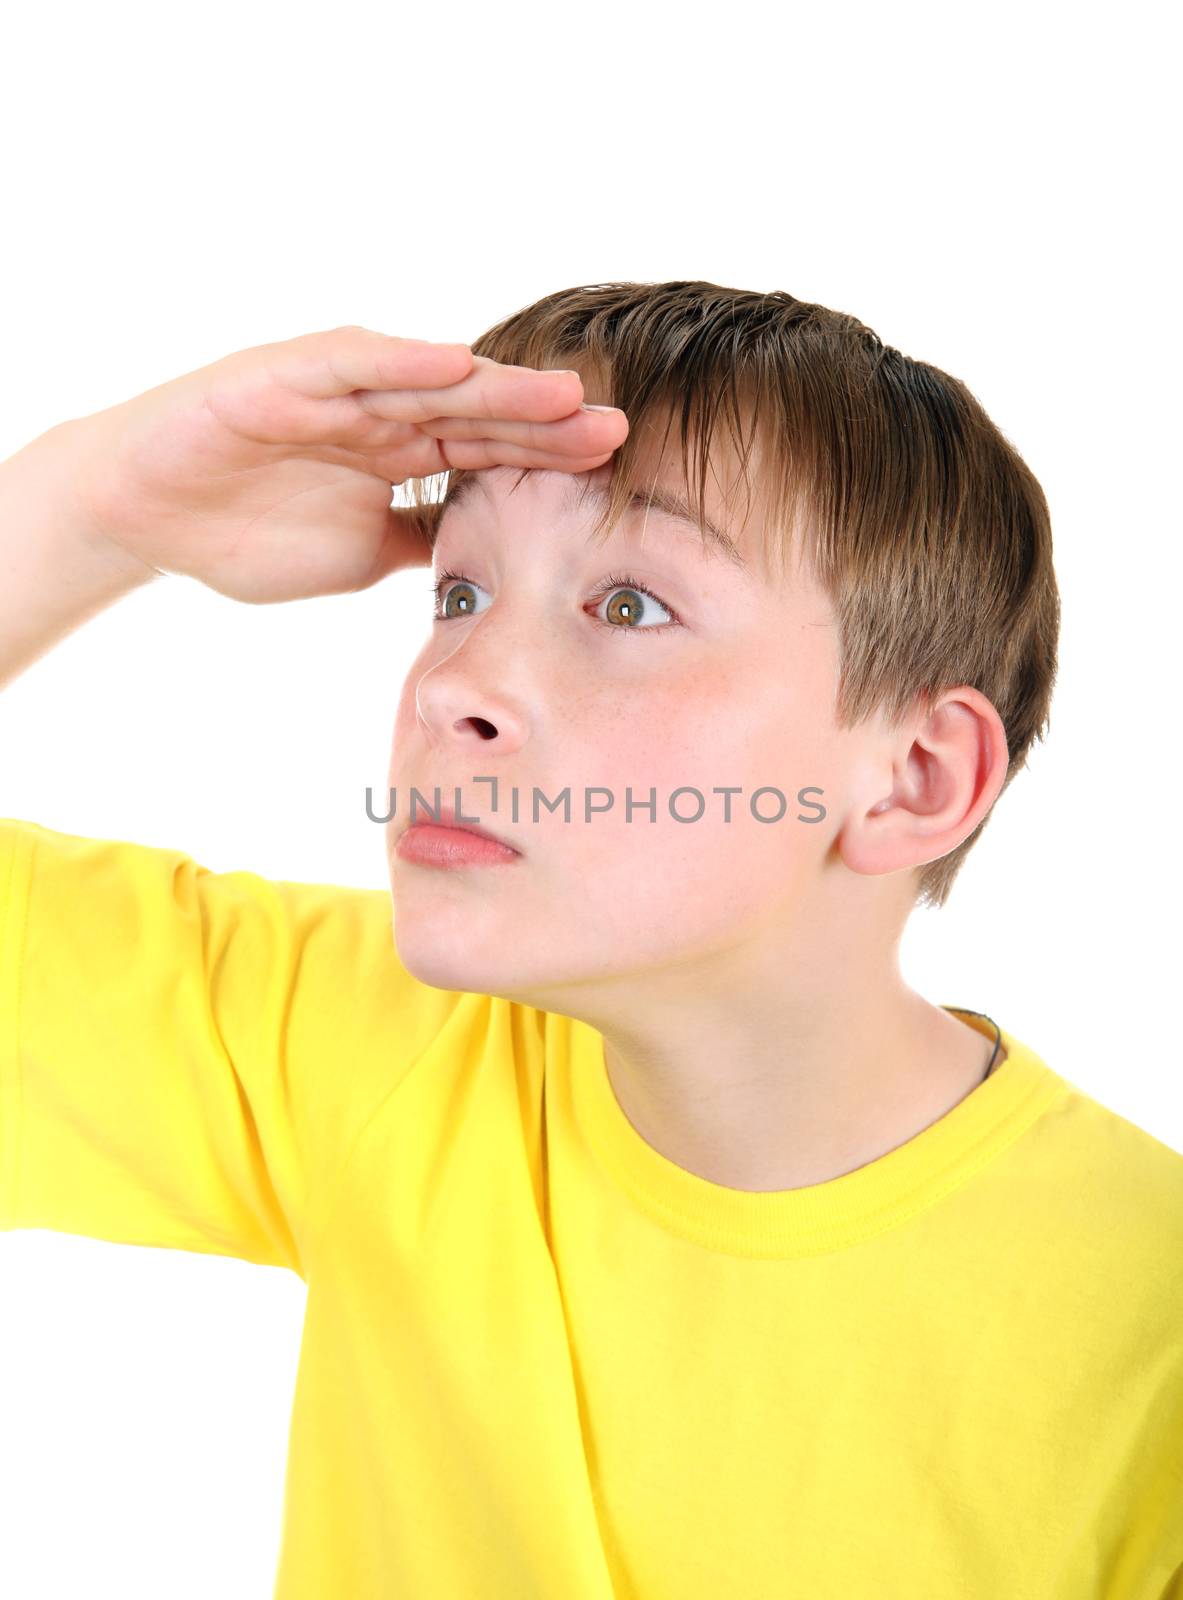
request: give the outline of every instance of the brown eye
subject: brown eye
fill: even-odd
[[[636,626],[645,610],[645,603],[643,597],[633,590],[625,588],[615,591],[608,603],[607,617],[614,622]]]
[[[444,616],[471,615],[475,610],[475,600],[472,595],[472,586],[462,583],[456,583],[448,589],[444,602]]]
[[[600,625],[617,632],[664,632],[679,625],[680,620],[663,601],[642,585],[622,576],[612,576],[606,580],[597,603],[607,602],[605,616],[596,618]]]
[[[597,607],[607,601],[607,617],[593,617],[599,626],[617,633],[642,632],[666,634],[681,626],[680,618],[657,596],[634,580],[620,576],[612,576],[607,579],[596,601]],[[484,608],[477,603],[477,597],[485,591],[479,586],[456,572],[443,571],[434,585],[435,607],[433,621],[455,620],[480,614]]]
[[[435,601],[434,620],[448,620],[480,614],[475,597],[480,588],[457,573],[443,572],[434,587]]]

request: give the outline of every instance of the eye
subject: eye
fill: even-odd
[[[597,606],[607,598],[610,621],[596,616],[597,624],[618,633],[634,631],[665,632],[681,624],[675,612],[647,588],[626,575],[616,575],[607,578],[596,599]],[[655,607],[663,611],[670,620],[666,622],[646,620]]]
[[[470,597],[468,591],[479,591],[480,587],[461,575],[450,571],[442,571],[434,587],[435,607],[432,620],[446,620],[478,614],[475,603]],[[451,583],[456,583],[456,588],[448,590],[446,597],[442,592]]]
[[[597,616],[593,618],[597,625],[618,633],[634,631],[665,632],[681,625],[678,615],[646,587],[627,575],[615,575],[607,577],[593,602],[598,606],[609,599],[609,620]],[[445,621],[480,614],[473,595],[485,591],[461,574],[446,570],[441,572],[434,586],[435,607],[432,620]],[[654,608],[664,612],[669,621],[649,620]]]

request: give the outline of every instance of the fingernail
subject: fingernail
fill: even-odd
[[[581,404],[581,409],[592,411],[598,411],[609,412],[618,410],[619,408],[612,406],[592,404],[585,402]]]

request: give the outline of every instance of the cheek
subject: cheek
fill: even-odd
[[[744,798],[763,785],[781,786],[801,766],[795,752],[815,746],[817,730],[807,708],[769,690],[754,687],[750,666],[724,674],[720,669],[682,677],[665,692],[645,691],[609,708],[597,708],[594,724],[580,729],[600,771],[610,774],[621,789],[630,781],[635,795],[655,786],[659,797],[681,787],[700,791],[705,803],[703,819],[724,811],[725,796],[713,794],[715,788],[741,789]],[[693,793],[678,800],[678,812],[693,816],[699,803]],[[794,790],[810,779],[798,778]],[[732,796],[733,810],[742,797]]]
[[[648,837],[654,826],[640,806],[654,789],[658,822],[668,811],[669,795],[681,788],[701,791],[708,803],[702,823],[685,825],[691,832],[703,826],[710,813],[711,785],[746,781],[734,774],[751,761],[745,746],[751,742],[733,711],[734,704],[715,677],[682,675],[668,685],[625,685],[618,694],[581,702],[567,747],[578,768],[578,782],[611,789],[615,805],[605,817],[632,834]],[[678,813],[693,817],[698,803],[694,793],[679,796],[676,802]],[[625,822],[628,790],[633,794],[633,823]]]
[[[674,933],[692,942],[746,921],[790,892],[813,842],[795,816],[806,808],[796,802],[797,789],[816,779],[801,772],[782,724],[769,725],[764,705],[737,713],[741,701],[715,678],[678,684],[676,694],[644,696],[614,716],[598,716],[579,755],[579,772],[571,777],[573,805],[580,803],[584,787],[601,786],[613,794],[612,810],[561,830],[563,866],[594,925],[616,929],[632,948],[651,937],[665,949]],[[782,821],[763,823],[752,818],[752,793],[766,786],[781,788],[786,802]],[[756,802],[761,816],[776,817],[781,802],[768,793]],[[652,815],[642,804],[655,791]],[[633,800],[631,822],[626,807],[630,786]]]
[[[786,903],[801,900],[806,892],[806,858],[799,825],[789,821],[765,827],[734,803],[730,822],[723,821],[722,798],[705,794],[706,806],[699,820],[678,822],[670,816],[665,794],[659,784],[655,822],[636,810],[632,822],[595,818],[590,825],[570,830],[572,845],[557,865],[557,875],[567,892],[558,898],[579,909],[574,937],[623,964],[665,961],[676,953],[688,959],[731,947],[777,916]],[[694,796],[682,795],[676,804],[680,815],[694,817],[698,808]]]

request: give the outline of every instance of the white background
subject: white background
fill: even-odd
[[[3,261],[0,457],[64,418],[90,413],[245,346],[349,322],[426,339],[465,340],[539,296],[576,283],[692,277],[824,302],[967,382],[1040,478],[1052,510],[1064,629],[1050,733],[1003,799],[942,912],[917,912],[904,936],[905,977],[932,1000],[987,1011],[1076,1085],[1183,1151],[1176,994],[1181,888],[1177,711],[1179,335],[1174,89],[1165,7],[927,6],[523,7],[71,6],[12,9],[0,40]],[[236,1261],[31,1232],[0,1238],[0,1592],[16,1600],[96,1593],[254,1600],[271,1593],[304,1287],[293,1275]],[[364,786],[384,792],[390,726],[401,680],[429,625],[428,568],[352,596],[251,608],[172,577],[124,599],[31,666],[0,698],[0,812],[71,832],[180,847],[211,869],[385,887],[382,829],[364,817]]]

